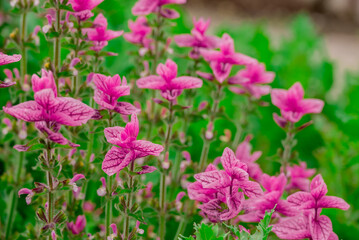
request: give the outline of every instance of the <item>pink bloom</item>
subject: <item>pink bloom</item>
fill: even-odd
[[[337,239],[335,234],[333,232],[331,220],[326,216],[320,214],[322,208],[336,208],[346,210],[350,207],[343,199],[333,196],[325,196],[327,192],[327,187],[321,175],[320,174],[313,178],[310,187],[310,192],[297,192],[289,196],[287,200],[294,206],[303,211],[303,214],[292,218],[283,219],[280,223],[274,225],[273,230],[279,237],[289,239],[295,239],[310,238],[314,240],[331,239]]]
[[[289,190],[294,189],[298,189],[304,191],[309,191],[310,180],[308,178],[314,175],[316,170],[314,169],[307,169],[307,165],[306,162],[300,162],[300,164],[299,165],[295,165],[291,167],[288,167],[289,176],[290,178],[290,182],[285,189]]]
[[[131,31],[131,33],[126,33],[125,32],[124,37],[127,41],[132,43],[135,44],[145,45],[144,42],[149,40],[151,39],[147,39],[146,41],[146,37],[150,34],[152,30],[150,26],[149,26],[146,18],[142,16],[141,16],[137,18],[135,22],[134,22],[130,20],[128,26],[129,24],[129,28]]]
[[[111,227],[113,233],[109,236],[108,235],[107,240],[109,240],[116,239],[118,235],[118,232],[117,225],[113,223],[109,226]]]
[[[12,55],[7,55],[1,52],[0,53],[0,66],[2,65],[9,64],[15,62],[17,62],[21,60],[21,55],[16,55],[18,54]],[[4,88],[9,87],[15,84],[17,83],[14,81],[4,81],[6,82],[0,81],[0,88]],[[12,75],[11,73],[11,78],[8,79],[12,80]]]
[[[270,93],[271,86],[265,85],[270,83],[274,80],[275,74],[272,72],[266,72],[264,64],[260,63],[255,63],[247,66],[247,68],[239,71],[236,75],[228,79],[229,84],[237,84],[241,86],[241,88],[235,87],[230,88],[231,91],[238,94],[242,94],[246,93],[258,99],[262,96]]]
[[[273,89],[271,95],[272,103],[279,108],[280,108],[282,116],[289,121],[294,123],[299,121],[305,114],[312,113],[319,113],[323,110],[324,103],[322,100],[316,99],[303,99],[304,95],[304,91],[302,85],[297,81],[289,90],[277,89]]]
[[[100,74],[95,74],[93,77],[93,81],[96,87],[95,89],[94,100],[102,107],[106,109],[113,110],[121,114],[126,115],[139,112],[139,110],[131,104],[126,102],[117,102],[118,98],[122,96],[130,95],[130,88],[127,84],[126,78],[123,76],[122,82],[119,75],[112,76],[107,76]]]
[[[225,79],[229,76],[233,65],[247,65],[251,64],[256,63],[256,60],[252,58],[242,54],[235,52],[233,39],[227,34],[223,34],[220,44],[220,51],[204,49],[201,49],[200,53],[201,53],[205,60],[209,62],[213,72],[216,79],[219,83],[223,83]]]
[[[1,52],[0,53],[0,66],[3,65],[4,65],[20,61],[21,59],[21,55],[16,54],[14,55],[7,55]]]
[[[193,49],[190,54],[190,58],[191,57],[195,59],[199,57],[199,50],[203,48],[206,49],[211,49],[219,47],[220,40],[218,37],[214,36],[208,36],[205,34],[209,26],[210,22],[210,20],[205,21],[202,17],[197,21],[194,17],[193,20],[194,27],[191,32],[193,34],[185,34],[175,35],[174,39],[177,45],[181,47],[192,47]]]
[[[28,206],[31,202],[32,198],[35,194],[36,193],[31,190],[32,189],[25,188],[21,188],[23,189],[20,189],[18,193],[18,194],[20,198],[20,195],[24,194],[28,195],[26,197],[26,202]]]
[[[54,230],[51,232],[51,236],[52,240],[57,240],[56,233]]]
[[[252,154],[251,153],[252,146],[251,146],[249,142],[252,138],[252,136],[248,135],[243,142],[239,144],[235,153],[238,159],[246,164],[248,168],[248,172],[249,176],[255,180],[260,182],[261,177],[262,175],[262,171],[259,165],[254,162],[259,159],[262,154],[262,152],[261,151],[257,151]]]
[[[86,225],[86,219],[84,215],[79,215],[81,216],[78,216],[75,223],[72,222],[72,221],[68,223],[67,224],[68,229],[73,233],[71,234],[77,235],[84,230],[84,229]]]
[[[101,197],[106,195],[107,190],[106,186],[107,187],[106,183],[106,179],[103,177],[101,177],[100,180],[102,182],[102,186],[98,189],[97,188],[97,192],[98,196],[102,196]]]
[[[276,206],[275,211],[284,215],[289,216],[294,216],[298,213],[296,209],[290,204],[286,201],[281,199],[285,186],[287,181],[285,176],[282,172],[278,177],[274,176],[270,176],[263,173],[261,182],[266,191],[265,191],[264,195],[260,196],[261,197],[246,200],[244,204],[245,214],[238,217],[236,221],[251,222],[259,222],[263,217],[266,211],[270,211],[272,209]]]
[[[86,10],[91,10],[104,1],[102,0],[69,0],[69,4],[71,4],[74,11],[79,12]]]
[[[187,0],[138,0],[132,9],[132,13],[137,16],[140,15],[147,15],[151,13],[159,12],[163,17],[172,19],[180,17],[179,16],[179,15],[176,11],[169,9],[163,9],[162,6],[169,4],[185,4]]]
[[[32,86],[34,93],[36,93],[42,90],[47,89],[51,89],[53,92],[55,97],[57,97],[57,89],[56,84],[54,79],[53,74],[51,71],[47,71],[44,69],[42,69],[41,72],[41,78],[40,78],[35,74],[33,74],[31,81],[32,82]]]
[[[63,137],[58,131],[62,125],[75,126],[79,126],[87,122],[95,113],[95,111],[80,101],[67,97],[57,97],[57,92],[51,72],[43,71],[43,75],[41,79],[36,76],[33,76],[32,81],[35,101],[29,101],[10,107],[4,107],[3,110],[7,113],[18,119],[29,122],[36,122],[35,126],[42,132],[46,134],[50,140],[62,144],[70,144],[70,142]]]
[[[149,77],[140,78],[136,83],[139,88],[157,89],[161,91],[161,96],[169,101],[174,101],[182,92],[185,89],[199,88],[202,87],[202,80],[192,77],[187,76],[177,77],[177,64],[171,60],[167,59],[166,64],[159,64],[156,71],[159,76],[155,75],[147,76]]]
[[[150,155],[158,156],[163,150],[162,146],[148,141],[142,140],[137,140],[137,136],[139,131],[139,126],[137,116],[136,114],[132,114],[131,118],[131,122],[126,124],[125,128],[121,127],[110,127],[105,129],[105,136],[108,142],[118,146],[114,146],[108,151],[102,164],[102,170],[110,176],[118,172],[127,166],[130,162],[135,160],[135,159],[144,157]]]
[[[94,23],[94,28],[87,28],[83,29],[83,34],[87,34],[89,40],[95,42],[105,42],[111,40],[120,36],[123,34],[123,31],[117,31],[107,30],[108,24],[107,19],[102,15],[104,14],[100,14],[95,18]]]
[[[139,175],[150,173],[154,172],[154,171],[158,169],[156,167],[144,165],[145,166],[141,166],[141,170],[137,172],[135,172]]]
[[[244,200],[244,194],[251,198],[252,197],[258,197],[263,194],[262,190],[258,183],[254,182],[248,180],[247,166],[236,158],[234,152],[226,147],[221,158],[221,163],[225,170],[218,170],[214,165],[210,164],[207,168],[205,172],[193,175],[197,181],[188,185],[188,192],[189,198],[204,203],[199,207],[209,219],[214,222],[227,220],[236,217],[242,209],[242,204]],[[222,202],[227,206],[227,208],[223,208]],[[237,192],[240,188],[243,192]]]

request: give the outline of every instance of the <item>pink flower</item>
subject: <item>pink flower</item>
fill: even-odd
[[[134,23],[131,19],[129,22],[129,28],[131,31],[131,33],[126,33],[124,34],[124,38],[129,42],[135,44],[145,45],[144,41],[150,41],[150,39],[146,38],[152,31],[151,27],[149,26],[146,18],[142,16],[138,17]]]
[[[69,2],[67,3],[71,4],[74,11],[79,12],[86,10],[91,10],[104,1],[102,0],[69,0]]]
[[[280,108],[282,116],[289,121],[295,123],[299,121],[305,114],[312,113],[319,113],[323,110],[324,103],[322,100],[316,99],[303,99],[304,95],[304,91],[302,85],[297,81],[289,90],[277,89],[273,89],[271,95],[272,103],[279,108]]]
[[[32,199],[32,198],[35,194],[36,193],[31,190],[32,189],[25,188],[21,188],[23,189],[20,189],[18,193],[18,194],[20,198],[20,195],[24,194],[28,195],[26,197],[26,202],[28,206],[31,203]]]
[[[237,84],[241,86],[241,88],[235,87],[230,88],[231,91],[237,94],[248,94],[258,99],[262,96],[270,93],[271,86],[265,85],[270,83],[274,80],[275,74],[272,72],[266,72],[264,64],[260,63],[255,63],[247,66],[247,68],[239,71],[236,75],[228,79],[229,84]]]
[[[262,175],[262,171],[259,165],[254,162],[259,159],[262,154],[262,152],[261,151],[257,151],[252,154],[251,153],[252,146],[251,146],[249,142],[252,138],[252,136],[248,135],[244,140],[243,142],[239,144],[235,153],[237,158],[242,162],[246,163],[246,164],[248,168],[248,172],[249,176],[255,180],[260,182],[261,177]]]
[[[291,167],[288,167],[289,176],[290,178],[290,182],[285,189],[289,190],[294,189],[298,189],[304,191],[309,191],[310,180],[308,178],[314,175],[316,170],[314,169],[307,169],[307,165],[306,162],[300,162],[300,164],[299,165],[295,165]]]
[[[138,0],[132,9],[132,13],[137,16],[142,15],[147,15],[151,13],[159,12],[163,17],[172,19],[180,17],[179,16],[179,15],[176,11],[169,9],[163,9],[162,6],[169,4],[185,4],[187,0]]]
[[[202,80],[193,77],[187,76],[177,77],[177,64],[171,60],[167,59],[166,64],[159,64],[156,71],[159,76],[153,75],[146,77],[138,79],[136,83],[139,88],[157,89],[161,91],[161,96],[169,101],[174,101],[182,92],[185,89],[199,88],[202,87]]]
[[[298,212],[292,205],[285,200],[282,200],[281,197],[284,191],[285,186],[287,181],[285,176],[282,172],[278,177],[274,176],[270,176],[263,173],[261,182],[266,191],[263,195],[257,198],[249,199],[245,201],[244,206],[245,214],[241,215],[237,218],[237,221],[250,222],[259,222],[263,217],[266,211],[270,211],[272,209],[276,206],[275,211],[284,215],[289,216],[295,216]],[[275,217],[276,215],[272,216]]]
[[[244,194],[251,198],[252,197],[260,197],[263,193],[259,184],[248,180],[247,166],[236,158],[234,152],[226,147],[221,158],[221,162],[224,170],[218,170],[214,165],[210,164],[207,168],[205,172],[193,175],[197,181],[188,185],[188,192],[189,198],[204,203],[199,207],[209,219],[214,222],[223,221],[235,218],[242,209],[242,204],[244,200]],[[225,209],[222,203],[227,207]],[[242,192],[238,191],[241,188]]]
[[[252,64],[258,62],[252,58],[242,54],[235,52],[233,39],[227,34],[223,34],[219,47],[220,51],[204,49],[201,49],[200,53],[201,53],[205,60],[209,62],[213,72],[216,79],[219,83],[223,83],[224,81],[229,75],[233,65],[247,65]]]
[[[21,60],[21,55],[16,55],[18,54],[12,55],[7,55],[1,52],[0,53],[0,66],[2,65],[9,64],[15,62],[17,62]],[[11,78],[9,80],[11,81],[0,81],[0,88],[6,88],[11,86],[17,83],[14,81],[12,81],[12,75],[11,73]]]
[[[130,88],[127,84],[126,78],[123,76],[122,82],[119,75],[112,76],[107,76],[100,74],[95,74],[93,77],[93,81],[96,87],[94,97],[95,102],[99,104],[102,107],[106,109],[113,110],[119,113],[124,115],[128,115],[133,113],[137,113],[140,111],[136,107],[129,103],[125,102],[117,102],[118,98],[122,96],[130,95]]]
[[[210,22],[209,18],[206,22],[203,18],[201,18],[197,21],[194,17],[193,20],[194,27],[191,32],[193,34],[185,34],[175,35],[174,39],[177,45],[181,47],[192,47],[193,49],[190,54],[190,58],[191,57],[195,59],[199,57],[199,50],[203,48],[206,49],[211,49],[219,47],[220,40],[218,37],[214,36],[208,36],[205,34],[208,28],[210,23]]]
[[[163,150],[162,146],[148,141],[142,140],[137,140],[137,136],[139,131],[139,126],[137,116],[136,114],[132,114],[131,118],[131,122],[126,124],[125,128],[121,127],[110,127],[105,129],[105,136],[108,142],[118,146],[114,146],[108,151],[102,164],[102,170],[110,176],[118,172],[127,166],[130,162],[135,160],[135,159],[144,157],[150,155],[158,156]]]
[[[32,86],[34,93],[36,93],[42,90],[47,89],[51,89],[53,92],[55,97],[57,97],[57,89],[56,84],[54,79],[53,74],[51,71],[47,71],[44,69],[42,69],[41,72],[41,78],[40,78],[35,74],[33,74],[31,81],[32,82]]]
[[[77,235],[84,230],[84,229],[86,225],[86,219],[84,215],[81,215],[76,218],[76,222],[74,224],[72,221],[68,223],[67,224],[68,229],[73,233],[71,234]]]
[[[35,126],[42,132],[46,134],[50,140],[62,144],[67,144],[71,143],[58,132],[61,126],[62,125],[75,126],[79,126],[87,122],[95,114],[94,110],[83,103],[72,98],[66,97],[57,97],[57,92],[51,72],[43,71],[43,75],[41,79],[36,76],[33,76],[32,81],[35,101],[29,101],[10,107],[4,107],[3,110],[7,113],[18,119],[29,122],[36,122]]]
[[[120,36],[123,34],[123,31],[117,31],[107,30],[108,24],[107,19],[100,13],[95,19],[93,25],[94,23],[94,28],[87,28],[83,29],[83,34],[87,34],[89,40],[95,42],[105,42],[111,40]]]
[[[302,214],[295,217],[284,219],[273,227],[273,232],[277,234],[280,238],[291,239],[295,239],[310,238],[314,240],[331,239],[338,239],[333,232],[331,220],[326,216],[320,214],[322,208],[336,208],[346,210],[350,207],[344,200],[338,197],[330,196],[325,196],[327,192],[327,187],[321,175],[320,174],[313,178],[310,187],[310,192],[296,192],[288,197],[288,202],[299,209],[303,211]]]
[[[7,55],[1,52],[0,53],[0,66],[3,65],[4,65],[20,61],[21,59],[21,55],[16,54],[14,55]]]

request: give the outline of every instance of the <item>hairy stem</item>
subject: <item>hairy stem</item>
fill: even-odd
[[[49,223],[52,223],[53,222],[54,212],[54,202],[53,181],[53,177],[50,170],[48,170],[47,173],[47,180],[49,189],[48,190],[48,200],[47,198],[48,207],[47,212],[48,210],[48,219]],[[46,154],[46,158],[48,166],[49,169],[52,169],[53,167],[51,152],[51,147],[49,142],[47,145]],[[50,240],[51,238],[49,235],[48,239]],[[56,226],[55,224],[55,228],[56,230]]]
[[[17,208],[18,199],[17,194],[20,182],[20,178],[25,156],[25,152],[19,152],[19,161],[16,173],[15,186],[11,194],[10,205],[8,217],[6,224],[5,236],[5,240],[9,239],[11,234],[12,228],[15,212]],[[21,52],[22,56],[20,64],[20,84],[22,87],[25,81],[25,77],[27,70],[27,54],[25,44],[26,30],[27,24],[26,26],[27,13],[28,12],[24,11],[21,18],[21,36],[20,34],[21,44],[20,42]],[[20,95],[20,100],[22,103],[25,99],[25,95],[24,93]]]
[[[174,240],[178,240],[180,234],[183,233],[187,225],[188,219],[187,219],[184,217],[183,217],[180,222],[175,236],[174,239]]]
[[[222,91],[223,89],[221,85],[219,85],[217,91],[215,95],[213,104],[211,110],[209,114],[209,123],[212,123],[214,126],[214,122],[219,109],[219,105],[222,95]],[[207,163],[208,154],[210,149],[210,145],[214,138],[208,139],[207,140],[205,135],[204,140],[204,142],[201,155],[200,160],[198,171],[199,172],[203,171]]]
[[[105,240],[107,239],[107,236],[109,236],[109,227],[112,221],[112,201],[111,197],[112,189],[112,180],[111,176],[107,175],[107,183],[109,191],[108,192],[108,198],[105,209],[105,225],[106,231]],[[112,113],[109,109],[109,116],[108,123],[109,127],[112,127],[113,124]]]
[[[287,175],[287,169],[289,164],[290,156],[291,158],[292,149],[294,145],[294,139],[295,135],[294,128],[294,123],[292,123],[290,122],[287,130],[286,137],[282,142],[283,147],[284,149],[281,160],[283,169],[282,170],[285,175]]]
[[[160,239],[164,239],[165,237],[166,223],[166,203],[165,205],[166,197],[166,171],[164,168],[161,174],[160,185],[160,212],[159,216],[160,218],[159,220],[160,224],[159,229],[159,233]],[[164,147],[164,157],[163,159],[164,161],[168,154],[169,157],[169,149],[172,131],[173,124],[174,120],[174,115],[173,104],[174,103],[170,102],[168,123],[165,140]]]
[[[59,36],[54,39],[54,62],[55,72],[56,78],[55,78],[57,89],[58,87],[59,80],[57,76],[57,75],[60,70],[61,53],[61,49],[60,36]],[[61,35],[60,30],[61,10],[59,4],[60,4],[58,0],[57,3],[56,14],[55,31]]]
[[[127,197],[126,202],[126,216],[124,224],[124,233],[125,239],[128,239],[129,233],[129,228],[130,218],[127,212],[131,207],[132,205],[133,185],[133,177],[130,173],[129,176],[129,186],[131,190]],[[130,167],[130,171],[133,172],[134,170],[134,165],[135,161],[133,160],[131,163]]]

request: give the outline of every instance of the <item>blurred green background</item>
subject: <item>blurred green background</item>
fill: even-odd
[[[313,117],[315,123],[297,135],[298,143],[295,149],[299,154],[299,159],[306,162],[310,168],[316,168],[323,176],[328,186],[329,194],[344,198],[352,207],[346,212],[333,209],[322,211],[332,219],[334,231],[342,239],[356,239],[359,234],[359,82],[359,71],[345,71],[340,78],[341,90],[334,89],[335,95],[331,94],[336,81],[338,60],[330,59],[323,40],[310,16],[306,14],[296,14],[285,19],[291,19],[283,24],[287,34],[279,37],[269,29],[265,19],[245,21],[236,24],[215,22],[216,27],[210,30],[219,36],[226,32],[235,39],[236,50],[251,56],[266,64],[267,69],[276,73],[276,77],[271,86],[275,88],[288,88],[295,82],[300,81],[306,90],[306,97],[320,98],[327,101],[322,114]],[[271,105],[259,108],[259,117],[251,117],[248,132],[254,135],[252,142],[255,150],[264,151],[259,162],[265,173],[277,174],[280,166],[275,157],[277,151],[281,146],[281,140],[285,137],[284,132],[273,122],[272,113],[279,110]],[[136,49],[121,37],[110,41],[106,50],[118,53],[117,57],[108,57],[105,64],[109,73],[128,76],[135,67],[128,52]],[[106,0],[95,11],[104,13],[109,22],[109,29],[128,31],[127,21],[134,18],[130,12],[135,0]],[[29,51],[28,74],[39,72],[45,58],[52,56],[51,43],[47,43],[40,32],[41,49],[37,51]],[[0,50],[4,47],[5,40],[19,23],[18,16],[9,14],[10,8],[7,2],[0,1],[1,14],[8,20],[0,25]],[[219,140],[219,136],[223,135],[226,128],[235,132],[235,125],[224,118],[216,121],[217,139],[211,146],[210,159],[220,156],[222,151],[229,144]],[[202,142],[200,135],[201,130],[206,124],[205,120],[191,123],[189,131],[193,145],[188,149],[194,161],[198,161],[201,152]],[[221,105],[226,114],[232,119],[239,119],[238,110],[244,99],[227,91]],[[175,7],[180,11],[182,18],[173,21],[174,26],[168,29],[171,35],[190,32],[192,20],[185,8]],[[5,179],[1,177],[0,204],[1,225],[5,223],[6,199],[9,191]],[[179,56],[186,53],[187,49],[181,49],[172,44],[175,53],[172,58],[178,63],[180,75],[186,73],[189,62]],[[19,209],[25,209],[16,219],[15,227],[20,231],[24,228],[23,219],[31,219],[34,213],[25,205],[24,201],[19,201]],[[203,100],[212,101],[207,83],[199,92],[195,100],[195,107]],[[32,31],[35,26],[44,24],[46,20],[32,13],[28,20],[28,32]],[[0,156],[0,176],[6,171],[4,163],[17,154],[2,152]],[[0,106],[4,106],[10,97],[9,89],[0,89]],[[36,172],[32,171],[35,155],[27,154],[27,169],[36,179]],[[0,77],[4,80],[3,70],[5,66],[0,66]],[[191,233],[192,225],[188,223],[187,234]],[[19,67],[18,62],[6,68]],[[62,57],[69,52],[63,48]],[[270,102],[269,96],[265,96],[263,100]],[[302,122],[308,121],[310,117],[305,117]],[[2,146],[9,144],[11,142],[2,142]],[[17,53],[11,50],[6,53]],[[195,17],[202,17],[200,13]]]

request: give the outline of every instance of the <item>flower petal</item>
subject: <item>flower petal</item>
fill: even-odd
[[[117,145],[120,140],[121,142],[121,133],[126,129],[122,127],[109,127],[104,129],[104,133],[107,141],[108,142],[112,144]]]
[[[136,114],[140,113],[141,110],[137,108],[133,105],[129,103],[125,102],[118,102],[115,107],[114,110],[119,113],[123,115],[130,115],[135,113]]]
[[[17,105],[10,107],[3,107],[4,112],[16,118],[24,121],[31,122],[40,121],[44,119],[42,113],[42,109],[40,105],[34,101],[26,101],[28,102],[21,103]]]
[[[202,80],[198,78],[186,76],[181,76],[183,77],[179,77],[172,79],[170,84],[172,89],[186,89],[201,88],[202,86]]]
[[[313,218],[309,221],[309,227],[311,234],[311,238],[314,240],[319,240],[328,239],[333,230],[332,227],[332,223],[328,216],[322,215],[321,215],[316,218],[317,219]]]
[[[150,75],[152,76],[146,76],[148,77],[141,78],[136,81],[137,87],[141,88],[154,89],[164,89],[166,85],[166,83],[162,77],[154,75]]]
[[[149,141],[143,140],[136,140],[131,143],[131,147],[135,150],[136,150],[136,157],[141,158],[139,157],[144,157],[150,155],[159,156],[160,153],[164,150],[163,146],[156,144],[153,143]]]
[[[348,210],[350,207],[350,206],[346,201],[341,198],[333,196],[323,196],[322,198],[318,200],[317,205],[318,208],[336,208],[344,210]]]
[[[108,151],[102,164],[102,169],[107,175],[111,176],[124,168],[133,160],[134,160],[135,155],[133,151],[129,151],[128,149],[120,148],[114,146]]]

